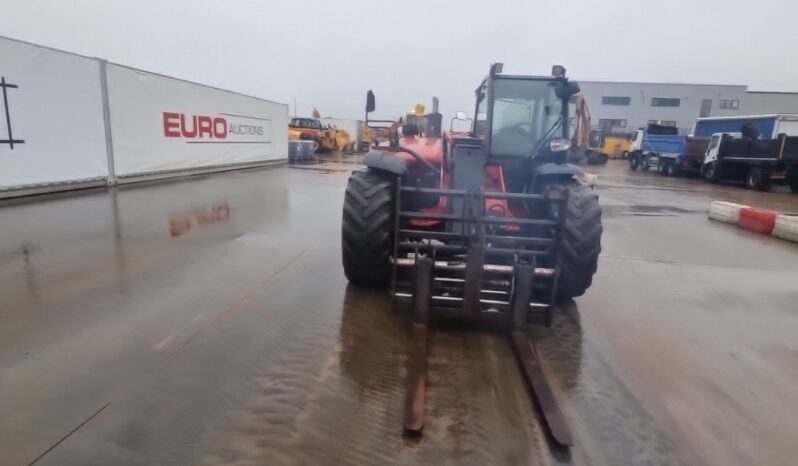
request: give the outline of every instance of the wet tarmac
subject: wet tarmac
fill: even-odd
[[[439,328],[432,334],[426,429],[421,440],[401,436],[404,364],[409,328],[406,316],[392,311],[386,294],[348,287],[340,266],[340,209],[351,158],[331,158],[321,163],[215,175],[202,178],[2,205],[0,217],[0,464],[205,464],[209,465],[302,464],[691,464],[792,464],[798,452],[798,246],[706,220],[709,199],[722,199],[798,212],[798,195],[752,192],[736,187],[629,172],[621,161],[597,168],[605,228],[599,272],[589,293],[557,310],[552,328],[532,328],[549,380],[576,435],[576,446],[567,452],[552,446],[544,432],[505,335],[465,328]]]

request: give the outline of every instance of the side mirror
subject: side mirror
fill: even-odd
[[[372,90],[367,91],[366,104],[366,113],[369,113],[374,111],[376,107],[375,96]]]
[[[555,93],[558,98],[568,98],[581,92],[581,88],[577,82],[569,81],[561,81],[556,84],[555,89]]]
[[[454,132],[454,122],[456,121],[460,121],[469,122],[469,129],[473,121],[466,113],[462,111],[457,111],[455,117],[451,119],[450,124],[450,132]]]

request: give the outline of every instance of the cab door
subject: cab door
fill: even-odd
[[[712,137],[705,153],[704,164],[712,163],[718,159],[718,152],[722,135],[723,134],[714,134]]]

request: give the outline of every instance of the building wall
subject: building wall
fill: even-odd
[[[701,114],[703,100],[711,100],[711,107],[707,116],[737,116],[744,109],[747,87],[743,85],[718,85],[614,82],[579,81],[590,110],[593,127],[600,127],[602,119],[622,120],[620,124],[613,126],[611,132],[620,133],[629,133],[646,126],[649,121],[660,121],[676,125],[682,134],[687,134]],[[602,100],[606,97],[628,97],[628,105],[611,105]],[[678,99],[678,106],[652,106],[653,99]],[[727,108],[721,108],[723,100]]]
[[[750,115],[784,113],[793,113],[798,114],[798,93],[774,92],[753,92],[749,91],[747,94],[743,103],[743,114]]]

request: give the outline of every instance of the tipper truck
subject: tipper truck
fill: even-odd
[[[749,189],[768,191],[772,183],[788,185],[793,192],[798,192],[798,136],[789,136],[783,132],[773,139],[753,138],[744,133],[715,133],[710,140],[701,172],[705,180],[712,182],[723,180],[743,180]]]
[[[798,192],[798,114],[773,114],[763,115],[730,117],[698,118],[692,133],[697,137],[709,138],[709,143],[701,169],[701,173],[705,180],[712,182],[723,180],[743,181],[749,189],[768,190],[773,183],[789,185],[793,192]]]
[[[711,138],[714,134],[725,133],[740,133],[743,125],[748,124],[752,127],[765,139],[774,139],[780,134],[794,135],[798,136],[798,114],[770,114],[768,115],[740,116],[730,117],[718,117],[698,118],[692,132],[691,136],[702,138]]]
[[[628,156],[630,169],[635,171],[639,168],[643,171],[647,171],[652,167],[656,167],[661,174],[675,175],[680,171],[686,150],[687,141],[686,137],[678,134],[678,128],[653,124],[649,124],[647,128],[639,130],[633,135]]]

